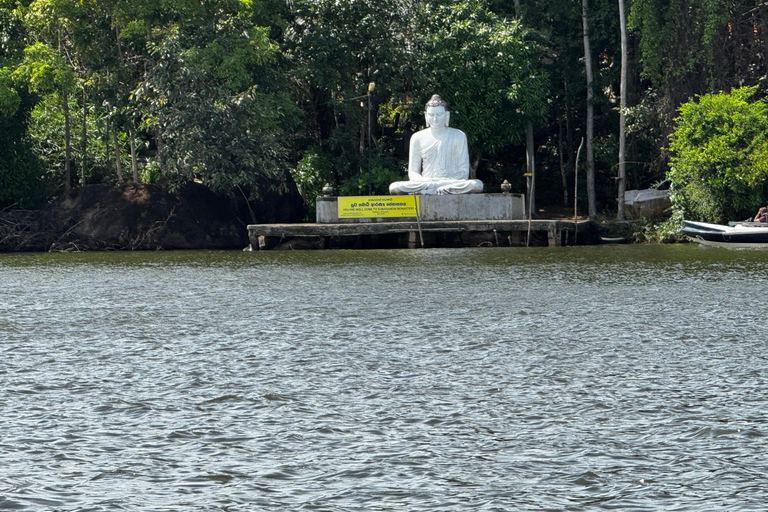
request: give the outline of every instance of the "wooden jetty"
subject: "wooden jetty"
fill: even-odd
[[[317,222],[302,224],[254,224],[247,227],[252,250],[293,249],[361,249],[439,247],[481,247],[590,245],[600,243],[599,227],[595,222],[587,220],[525,219],[524,196],[518,194],[470,194],[462,196],[361,196],[348,198],[319,197],[317,203]]]

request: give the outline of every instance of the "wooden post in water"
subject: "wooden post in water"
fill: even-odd
[[[578,220],[577,207],[578,195],[577,197],[578,189],[578,165],[580,153],[584,143],[584,138],[582,137],[581,141],[576,154],[576,158],[574,168],[574,246],[577,242],[578,232]]]
[[[420,215],[419,208],[419,203],[418,198],[414,192],[413,196],[414,200],[414,205],[416,214],[417,224],[419,235],[421,247],[422,249],[425,247],[424,242],[421,225]]]

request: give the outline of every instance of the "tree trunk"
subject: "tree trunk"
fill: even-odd
[[[62,92],[63,109],[65,129],[65,181],[64,186],[67,193],[71,188],[71,169],[70,164],[71,160],[70,133],[70,114],[68,102],[68,95],[66,92]]]
[[[124,58],[121,46],[119,32],[119,28],[115,27],[116,44],[119,61],[122,67],[124,64]]]
[[[161,172],[165,167],[163,163],[164,143],[163,133],[161,129],[157,128],[155,132],[155,138],[157,150],[155,160],[158,162]]]
[[[121,159],[121,155],[117,133],[116,129],[112,131],[114,144],[115,156],[117,177],[120,184],[124,183],[122,172]]]
[[[587,16],[588,10],[588,0],[582,0],[582,9],[583,39],[585,59],[585,66],[587,82],[587,107],[586,130],[586,169],[589,218],[596,218],[595,181],[594,156],[592,144],[594,132],[594,104],[592,62],[590,48]]]
[[[359,145],[358,149],[360,157],[365,157],[366,143],[365,144],[366,134],[366,124],[365,119],[361,117],[359,120]]]
[[[133,180],[135,184],[140,182],[139,178],[137,161],[136,142],[136,134],[133,122],[129,120],[129,132],[130,142],[131,160]]]
[[[83,88],[83,101],[82,132],[82,145],[81,168],[80,186],[85,185],[85,175],[87,156],[87,105],[86,90],[87,89]]]
[[[574,157],[575,151],[574,134],[572,118],[572,112],[570,100],[569,85],[567,78],[565,78],[564,81],[565,125],[566,138],[565,141],[566,146],[565,150],[566,164],[567,169],[566,173],[572,170],[575,176],[575,168]],[[566,197],[566,206],[568,201]]]
[[[567,180],[566,163],[564,155],[565,151],[563,137],[563,119],[558,119],[558,148],[559,164],[561,176],[563,193],[563,206],[568,207],[568,191]]]
[[[619,144],[618,200],[617,220],[624,221],[624,205],[626,186],[625,146],[626,132],[626,119],[625,114],[627,103],[626,99],[627,91],[627,73],[628,57],[626,27],[624,7],[624,0],[618,0],[621,36],[621,70],[620,93]]]
[[[528,183],[529,205],[529,219],[535,211],[535,170],[534,151],[533,128],[532,124],[528,123],[526,127],[526,171],[529,177]],[[519,0],[514,0],[513,4],[515,10],[515,14],[518,19],[522,18],[522,14],[520,2]]]
[[[534,147],[534,136],[532,124],[528,123],[526,130],[526,165],[530,180],[529,181],[529,217],[533,216],[534,212],[536,211],[535,194],[535,170]]]
[[[759,13],[760,19],[761,33],[763,46],[762,53],[763,58],[762,63],[763,68],[762,73],[764,76],[768,71],[768,9],[762,9]]]

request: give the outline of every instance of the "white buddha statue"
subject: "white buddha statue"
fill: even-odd
[[[449,127],[450,112],[446,110],[447,105],[439,95],[433,95],[426,105],[425,115],[427,128],[416,133],[411,137],[409,150],[408,181],[393,182],[390,186],[390,194],[449,194],[478,193],[483,191],[483,183],[476,179],[469,179],[469,159],[466,133]]]

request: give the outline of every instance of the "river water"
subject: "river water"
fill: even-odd
[[[692,245],[294,252],[169,252],[0,255],[0,426],[0,509],[75,511],[593,511],[764,510],[768,501],[767,324],[768,252],[704,249]]]

